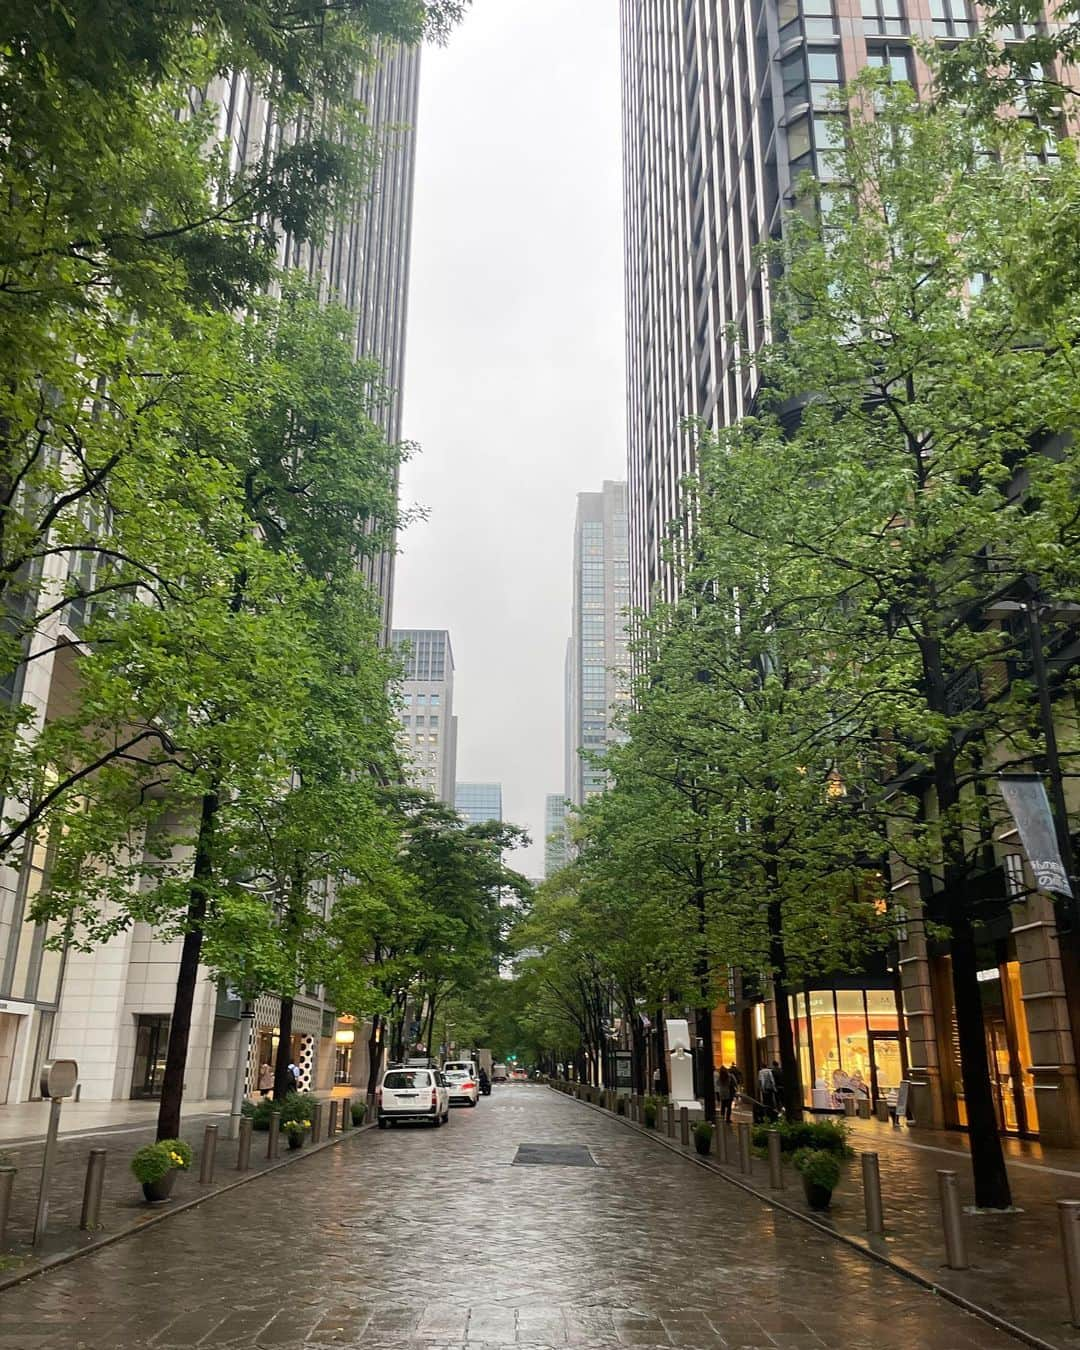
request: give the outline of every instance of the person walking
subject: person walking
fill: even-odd
[[[267,1097],[270,1093],[273,1087],[274,1072],[272,1067],[268,1062],[264,1061],[260,1067],[258,1077],[258,1090],[263,1098]]]
[[[722,1064],[716,1074],[715,1079],[717,1103],[721,1122],[731,1123],[731,1117],[734,1094],[734,1085],[729,1072]]]
[[[771,1119],[776,1119],[776,1087],[772,1069],[766,1064],[759,1069],[757,1082],[758,1090],[758,1103],[755,1107],[755,1120],[766,1115]]]
[[[290,1092],[300,1092],[300,1071],[298,1065],[291,1060],[288,1066],[288,1070],[291,1080]]]

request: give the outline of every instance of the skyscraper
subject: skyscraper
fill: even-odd
[[[572,630],[567,656],[565,733],[567,774],[566,797],[576,806],[606,786],[606,774],[582,758],[579,750],[600,751],[616,735],[611,722],[612,707],[625,695],[619,676],[628,666],[626,623],[624,613],[629,603],[629,578],[627,500],[627,483],[607,481],[600,492],[579,493],[574,538],[574,574]]]
[[[569,859],[566,800],[563,794],[548,794],[545,799],[544,878],[548,879],[566,865]]]
[[[455,808],[468,824],[478,824],[490,821],[503,821],[501,783],[483,782],[460,782],[456,784],[454,803]]]
[[[754,394],[753,375],[743,364],[768,336],[770,301],[767,275],[754,254],[760,243],[781,231],[784,212],[794,206],[794,185],[804,170],[828,176],[827,153],[837,121],[828,97],[866,65],[885,66],[896,79],[915,79],[912,37],[965,36],[974,24],[968,0],[746,0],[732,7],[705,0],[621,0],[627,345],[629,493],[633,604],[645,607],[656,585],[665,599],[674,599],[675,581],[662,556],[667,537],[685,538],[688,526],[679,484],[695,469],[694,434],[686,419],[699,419],[713,428],[732,424],[746,411]]]
[[[423,788],[449,805],[453,805],[456,763],[457,719],[453,712],[454,662],[449,632],[445,630],[393,630],[392,643],[405,665],[402,686],[401,730],[399,738],[415,786]]]

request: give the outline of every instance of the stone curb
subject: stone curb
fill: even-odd
[[[150,1213],[113,1232],[91,1240],[84,1246],[55,1254],[26,1268],[0,1275],[0,1294],[10,1288],[75,1261],[214,1199],[240,1186],[259,1180],[283,1167],[293,1165],[305,1157],[309,1157],[359,1135],[375,1127],[375,1121],[337,1132],[334,1137],[304,1149],[294,1150],[295,1156],[285,1156],[259,1171],[240,1175],[228,1183],[157,1213]]]
[[[597,1104],[581,1100],[548,1084],[549,1089],[557,1095],[624,1125],[643,1137],[653,1140],[679,1157],[701,1167],[762,1202],[858,1252],[876,1263],[889,1267],[908,1280],[939,1296],[999,1330],[1036,1350],[1062,1350],[1056,1346],[942,1284],[914,1265],[871,1246],[868,1242],[840,1232],[805,1213],[764,1192],[758,1190],[706,1158],[688,1151],[656,1130],[650,1130]]]

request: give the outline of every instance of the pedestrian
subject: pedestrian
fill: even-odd
[[[260,1067],[258,1077],[258,1088],[262,1097],[267,1097],[271,1091],[273,1087],[274,1074],[272,1066],[265,1060]]]
[[[734,1094],[734,1085],[729,1072],[722,1064],[716,1074],[716,1094],[721,1122],[731,1123],[732,1106]]]
[[[782,1110],[784,1102],[784,1086],[782,1070],[779,1062],[774,1058],[771,1067],[773,1081],[774,1099],[773,1103],[774,1117]]]
[[[736,1098],[742,1089],[743,1076],[741,1072],[734,1061],[728,1067],[728,1071],[732,1081],[733,1087],[733,1094]]]
[[[300,1071],[298,1066],[295,1062],[289,1061],[288,1070],[291,1080],[291,1091],[296,1092],[300,1092]]]
[[[757,1082],[758,1090],[758,1101],[755,1107],[755,1121],[760,1121],[766,1115],[771,1119],[775,1119],[776,1113],[776,1088],[772,1070],[768,1065],[764,1065],[759,1069]]]

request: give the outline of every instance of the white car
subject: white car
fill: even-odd
[[[463,1103],[475,1108],[479,1099],[479,1079],[477,1066],[471,1061],[449,1061],[444,1063],[442,1072],[446,1079],[449,1087],[450,1104]]]
[[[448,1085],[444,1076],[437,1069],[405,1067],[388,1069],[384,1074],[376,1093],[376,1110],[379,1129],[385,1129],[393,1122],[409,1120],[426,1120],[436,1127],[448,1122],[450,1101]]]

